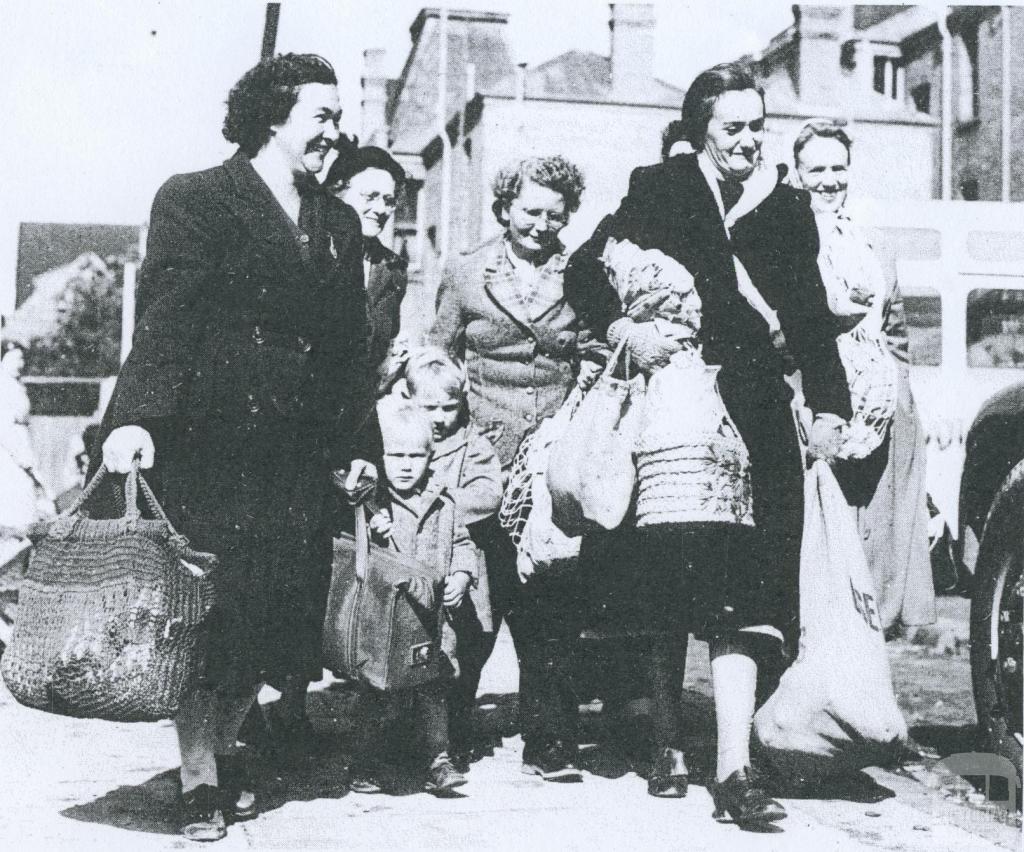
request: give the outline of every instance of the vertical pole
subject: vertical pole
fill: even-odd
[[[273,58],[276,47],[276,41],[281,4],[278,2],[271,2],[266,4],[265,23],[261,51],[261,60]]]
[[[440,216],[439,228],[440,238],[440,267],[443,272],[447,264],[450,236],[452,167],[451,141],[446,128],[447,105],[448,69],[448,7],[442,4],[439,11],[439,25],[438,29],[439,43],[439,58],[437,100],[437,108],[438,132],[442,146]]]
[[[131,349],[134,331],[135,319],[135,303],[137,268],[136,262],[125,262],[123,270],[120,363],[124,363]]]
[[[938,10],[938,28],[942,37],[942,96],[941,119],[941,199],[946,200],[952,199],[952,137],[953,115],[953,94],[952,90],[953,64],[952,50],[953,44],[947,21],[948,8],[942,5]]]
[[[1010,171],[1012,116],[1011,109],[1012,87],[1012,51],[1011,47],[1012,33],[1011,7],[1005,5],[1001,7],[1002,27],[1002,80],[1001,143],[1001,200],[1008,203],[1011,199],[1011,169]]]

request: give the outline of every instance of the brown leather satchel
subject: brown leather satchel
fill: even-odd
[[[386,692],[394,692],[423,686],[443,677],[447,669],[441,653],[441,630],[443,622],[442,583],[450,567],[455,505],[448,500],[442,511],[448,515],[442,522],[447,533],[446,545],[438,555],[439,566],[426,566],[412,558],[370,543],[366,506],[355,506],[355,536],[344,534],[335,540],[333,571],[323,635],[324,664],[338,676],[357,681]]]

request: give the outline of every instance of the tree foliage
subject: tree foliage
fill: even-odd
[[[56,328],[50,335],[33,339],[26,354],[26,374],[40,376],[81,377],[104,377],[116,374],[119,367],[121,322],[123,266],[111,263],[109,275],[97,274],[87,277],[78,277],[69,283]]]

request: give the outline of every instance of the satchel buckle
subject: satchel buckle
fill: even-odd
[[[434,660],[434,649],[433,644],[428,642],[410,646],[411,660],[412,667],[422,667],[430,665]]]

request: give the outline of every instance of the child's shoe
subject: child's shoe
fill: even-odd
[[[467,779],[462,773],[458,771],[446,753],[442,753],[433,761],[425,787],[426,791],[440,797],[448,796],[457,788],[467,784]]]

